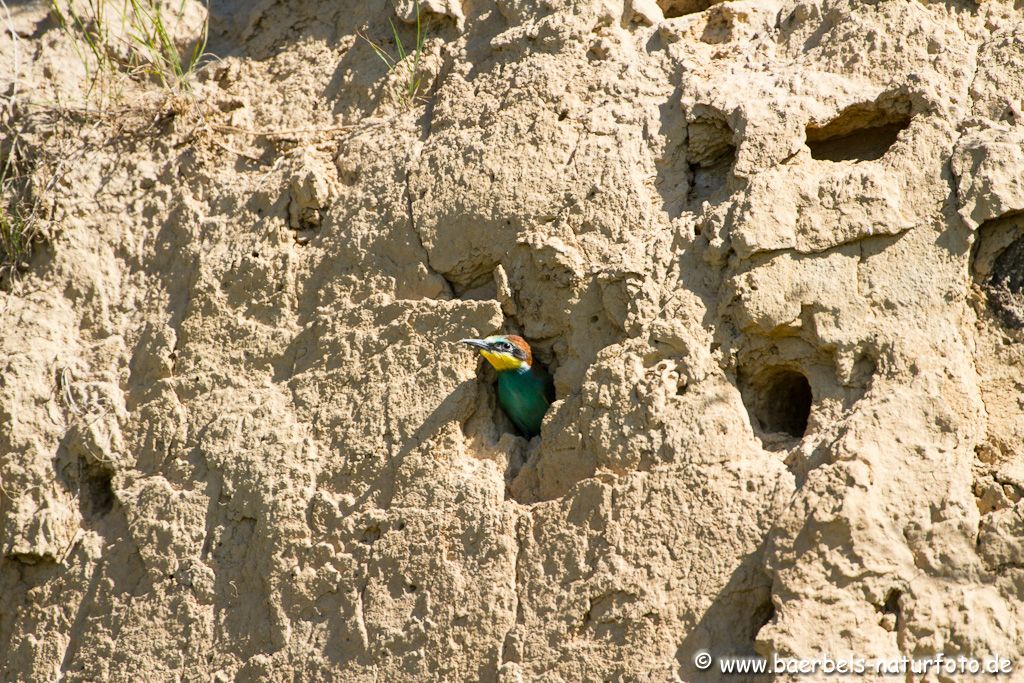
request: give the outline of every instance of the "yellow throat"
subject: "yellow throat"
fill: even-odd
[[[480,352],[495,369],[499,372],[520,369],[523,364],[523,361],[508,354],[500,353],[496,353],[489,350],[481,350]]]

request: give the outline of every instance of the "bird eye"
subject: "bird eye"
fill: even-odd
[[[501,341],[503,342],[498,342],[498,344],[496,345],[499,350],[503,351],[507,351],[511,350],[511,345],[507,342]]]

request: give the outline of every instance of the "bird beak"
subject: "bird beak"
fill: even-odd
[[[484,340],[478,339],[463,339],[459,342],[482,350],[488,350],[489,346]]]

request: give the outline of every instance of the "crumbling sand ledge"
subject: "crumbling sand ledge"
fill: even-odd
[[[3,680],[710,681],[692,663],[694,652],[875,657],[1004,654],[1024,668],[1024,334],[1012,315],[1024,275],[1002,256],[1024,237],[1024,120],[1024,7],[1006,2],[904,1],[566,2],[429,0],[425,96],[412,109],[402,105],[400,75],[388,72],[357,33],[387,41],[389,4],[270,1],[214,5],[210,48],[223,59],[198,74],[197,97],[210,111],[205,129],[185,114],[158,120],[143,134],[92,132],[87,160],[70,169],[55,198],[60,235],[39,251],[19,287],[0,293],[0,657]],[[483,368],[453,342],[503,329],[521,331],[555,372],[558,398],[538,443],[507,436]],[[39,3],[15,6],[22,101],[82,87],[72,48]],[[14,48],[9,32],[0,39],[0,71]],[[31,123],[26,134],[44,144],[50,129]]]

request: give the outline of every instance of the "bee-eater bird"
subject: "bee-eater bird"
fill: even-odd
[[[505,413],[525,437],[532,438],[540,433],[543,418],[555,397],[553,382],[548,372],[540,365],[534,362],[530,346],[522,337],[515,335],[498,335],[480,339],[464,339],[460,342],[476,348],[498,373],[497,388],[498,402]]]

